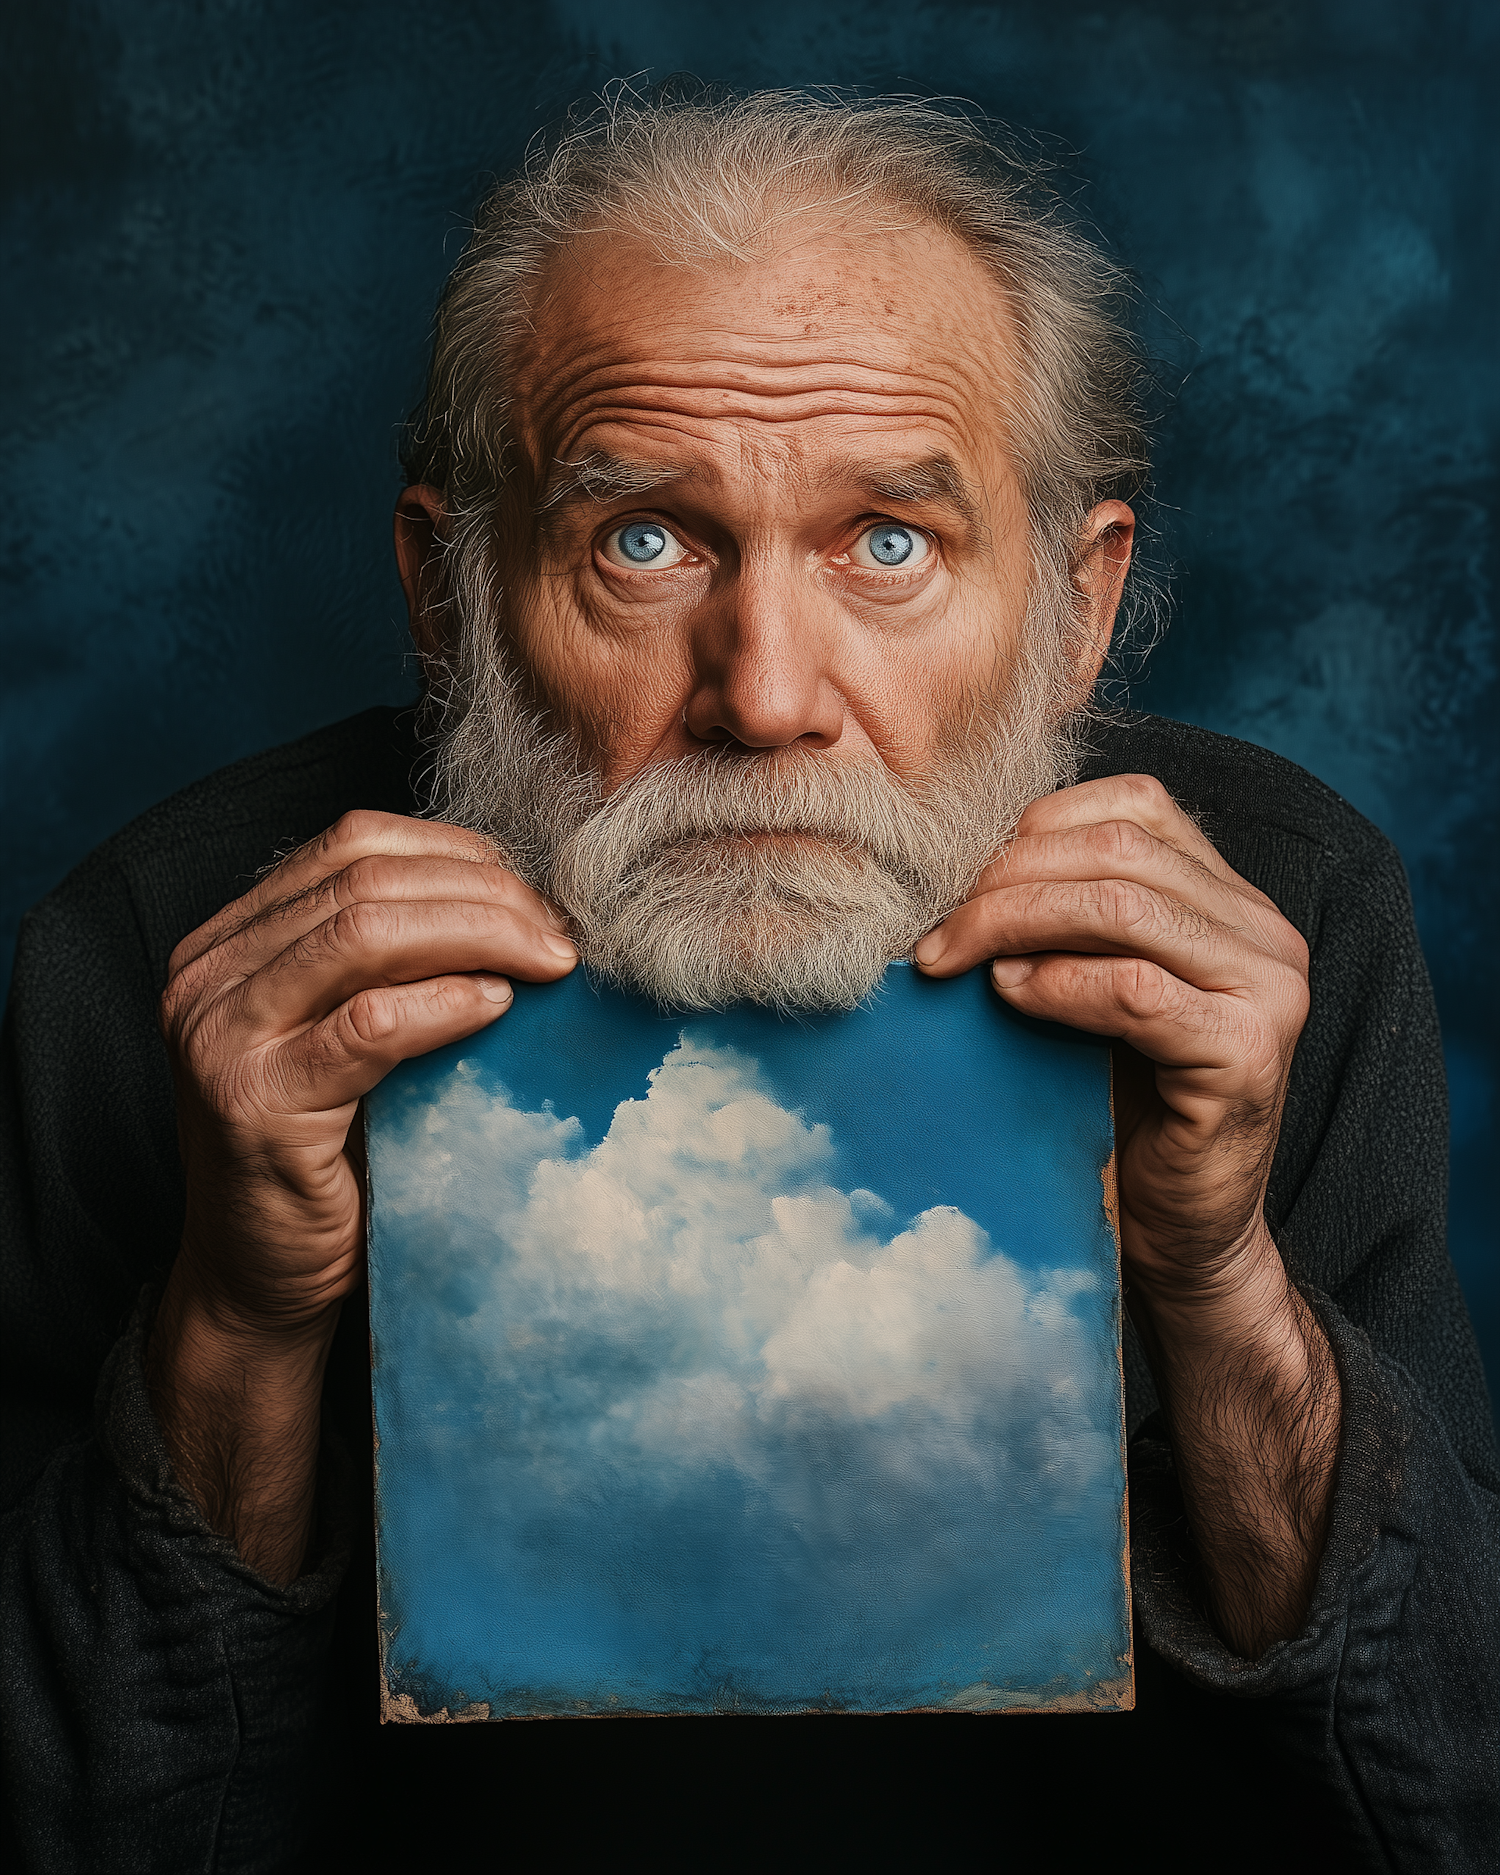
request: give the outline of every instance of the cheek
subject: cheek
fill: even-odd
[[[691,667],[685,632],[669,617],[618,619],[611,608],[583,600],[574,581],[564,578],[535,581],[517,603],[512,630],[518,652],[540,697],[610,767],[625,745],[655,747],[665,723],[674,722],[684,703]]]
[[[975,697],[986,693],[996,656],[988,635],[974,630],[973,620],[949,612],[929,631],[914,637],[862,635],[850,639],[849,654],[832,675],[843,695],[851,717],[885,763],[905,778],[919,777],[933,753],[951,742],[956,728],[968,719]]]
[[[945,730],[977,700],[1001,693],[1007,687],[1020,645],[1025,608],[1024,593],[1015,604],[993,582],[960,583],[921,642],[905,649],[904,688],[924,701],[933,720]]]

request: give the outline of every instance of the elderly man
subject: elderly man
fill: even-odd
[[[1262,752],[1165,721],[1090,713],[1129,564],[1143,455],[1133,350],[1111,313],[1112,270],[1052,215],[1028,176],[957,119],[904,103],[845,106],[780,94],[733,102],[629,102],[574,129],[489,200],[442,303],[427,397],[410,431],[395,543],[426,680],[424,766],[401,718],[378,711],[210,779],[118,835],[36,911],[23,939],[7,1046],[20,1249],[10,1253],[31,1446],[6,1544],[17,1827],[31,1866],[56,1870],[290,1866],[310,1803],[330,1803],[311,1745],[336,1725],[326,1683],[375,1646],[355,1564],[343,1654],[332,1637],[369,1438],[357,1295],[364,1251],[358,1103],[393,1065],[504,1018],[514,980],[545,982],[585,963],[672,1006],[852,1006],[897,956],[944,976],[983,966],[1014,1008],[1114,1038],[1141,1704],[1133,1716],[993,1729],[948,1719],[939,1748],[989,1778],[1084,1791],[1115,1753],[1197,1777],[1218,1757],[1212,1801],[1299,1809],[1356,1867],[1478,1869],[1493,1819],[1495,1460],[1470,1332],[1443,1246],[1444,1104],[1436,1027],[1398,863],[1378,834],[1309,776]],[[356,1699],[346,1764],[375,1750]],[[1166,1806],[1191,1833],[1193,1793]]]

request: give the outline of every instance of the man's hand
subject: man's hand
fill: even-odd
[[[1132,1316],[1157,1376],[1191,1515],[1226,1638],[1247,1656],[1300,1629],[1317,1573],[1338,1442],[1339,1400],[1331,1354],[1313,1316],[1288,1280],[1264,1221],[1263,1205],[1292,1055],[1308,1009],[1306,944],[1267,898],[1234,873],[1154,778],[1129,776],[1074,786],[1031,805],[1007,854],[983,876],[970,899],[918,946],[917,960],[931,975],[953,976],[988,958],[998,992],[1021,1012],[1117,1038],[1114,1087],[1121,1250]]]
[[[320,1382],[341,1301],[359,1281],[364,1239],[362,1155],[354,1129],[359,1102],[396,1063],[466,1037],[501,1015],[513,999],[507,977],[546,982],[568,973],[577,959],[556,912],[498,863],[482,838],[450,826],[372,812],[349,814],[176,947],[161,1015],[173,1067],[187,1192],[185,1235],[158,1314],[147,1361],[152,1397],[181,1481],[252,1565],[283,1583],[299,1572],[310,1528],[318,1444]]]

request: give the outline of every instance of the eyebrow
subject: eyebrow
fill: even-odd
[[[910,504],[935,503],[948,507],[970,528],[979,528],[980,506],[976,493],[948,454],[937,452],[911,463],[879,465],[848,457],[832,466],[832,477],[857,484],[879,499]]]
[[[936,503],[950,508],[969,528],[979,528],[979,499],[950,456],[936,452],[911,463],[874,464],[850,456],[830,463],[825,480],[853,484],[877,499],[908,504]],[[574,461],[557,458],[536,507],[539,519],[581,499],[599,503],[641,495],[689,474],[680,466],[646,463],[595,450]]]
[[[537,514],[542,517],[581,498],[600,503],[641,494],[681,477],[685,471],[675,466],[643,463],[595,450],[574,461],[557,458],[537,504]]]

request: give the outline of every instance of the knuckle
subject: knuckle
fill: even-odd
[[[389,1041],[399,1026],[399,1013],[395,1000],[388,991],[366,990],[357,994],[344,1006],[343,1020],[355,1043],[361,1048],[377,1047]]]
[[[1126,805],[1137,813],[1144,814],[1148,817],[1157,817],[1174,806],[1171,796],[1158,778],[1146,774],[1131,774],[1117,778]]]
[[[476,992],[472,980],[462,976],[450,976],[426,983],[422,987],[423,1012],[426,1016],[442,1018],[468,1009],[476,1002]]]
[[[388,844],[390,823],[399,818],[374,809],[358,808],[347,810],[321,834],[300,850],[300,855],[310,858],[325,876],[337,875],[363,854]]]
[[[386,854],[365,854],[348,864],[339,876],[340,896],[349,902],[388,899],[399,891],[401,882],[399,864]]]
[[[1093,829],[1091,841],[1095,856],[1108,865],[1128,866],[1139,863],[1150,857],[1155,844],[1150,835],[1136,822],[1128,819],[1116,819],[1100,824]]]
[[[1139,958],[1120,959],[1115,968],[1115,994],[1126,1013],[1136,1020],[1149,1021],[1169,1013],[1174,1005],[1169,979],[1161,969]]]
[[[375,810],[357,808],[345,811],[320,838],[325,851],[332,853],[346,852],[367,846],[379,838],[393,817]]]
[[[1132,933],[1154,929],[1159,921],[1155,899],[1151,893],[1130,880],[1108,880],[1100,883],[1097,894],[1098,908],[1104,920],[1111,925]]]
[[[376,947],[389,938],[393,920],[392,912],[388,905],[380,901],[361,900],[341,907],[322,927],[326,947],[334,951],[357,954]]]

